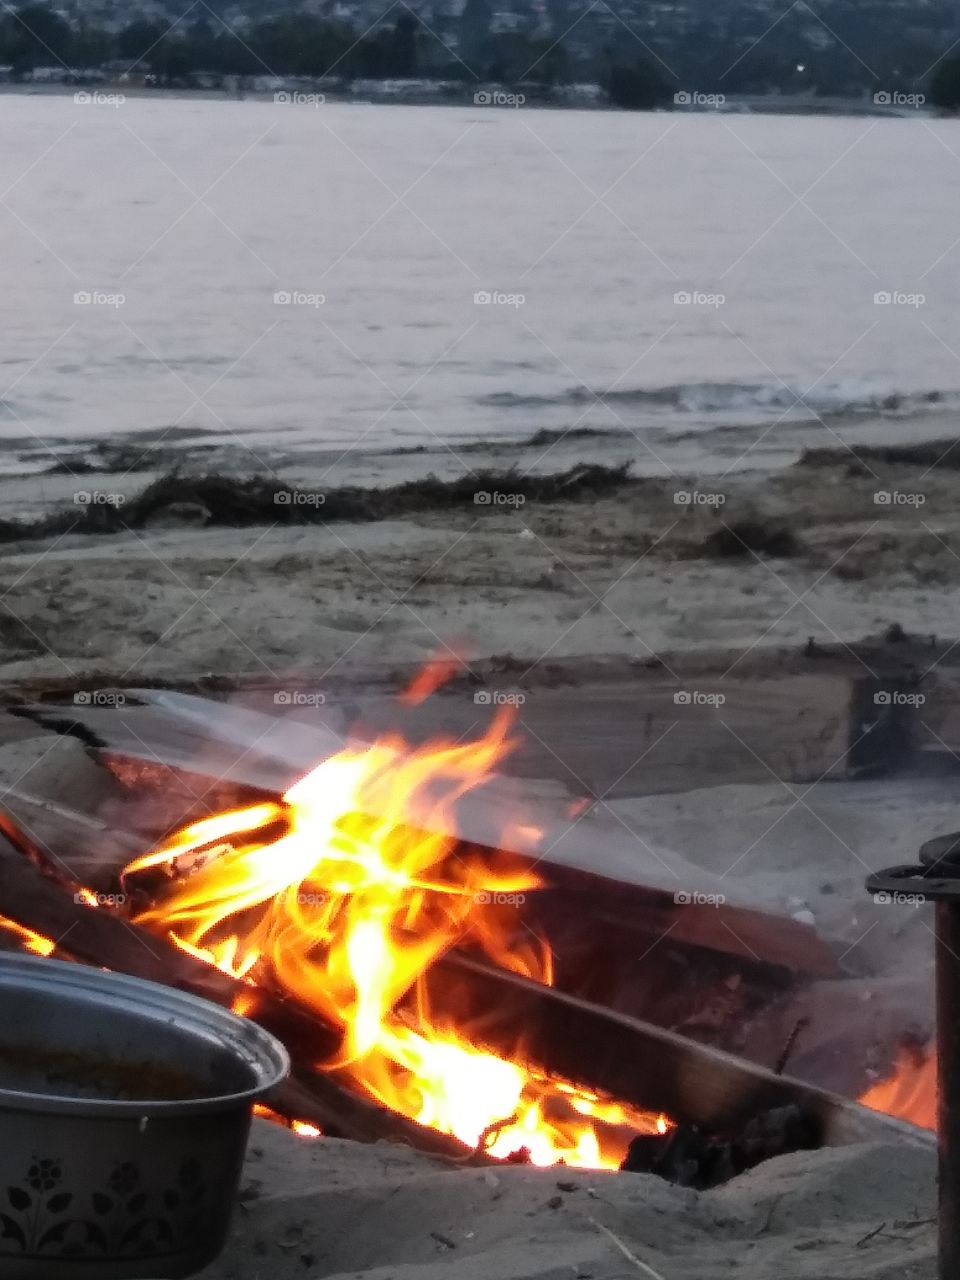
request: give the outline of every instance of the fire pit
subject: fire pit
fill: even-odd
[[[0,1216],[0,1280],[158,1280],[192,1275],[220,1252],[228,1226],[248,1135],[252,1105],[287,1075],[287,1051],[260,1027],[193,996],[152,983],[47,959],[3,955],[0,959],[0,1133],[0,1183],[6,1190]]]
[[[490,822],[459,821],[485,808],[482,789],[496,781],[495,768],[515,743],[513,716],[501,711],[477,739],[409,741],[397,732],[362,736],[315,765],[280,792],[260,790],[212,800],[173,820],[157,821],[152,839],[129,835],[104,852],[101,827],[96,858],[79,871],[0,810],[5,897],[0,943],[167,982],[216,1001],[264,1027],[284,1043],[295,1065],[292,1077],[271,1099],[273,1119],[331,1137],[402,1141],[455,1163],[524,1162],[595,1169],[650,1169],[690,1185],[707,1186],[780,1151],[893,1134],[892,1122],[836,1098],[556,987],[552,941],[522,904],[549,885],[540,856],[547,830],[524,810],[488,802]],[[140,781],[118,779],[137,807]]]

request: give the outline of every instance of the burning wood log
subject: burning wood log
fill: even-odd
[[[365,1142],[390,1141],[411,1145],[424,1152],[462,1161],[471,1155],[470,1149],[451,1137],[421,1126],[345,1088],[316,1065],[331,1056],[339,1046],[340,1033],[313,1015],[260,989],[255,990],[106,910],[91,909],[79,893],[73,898],[44,857],[19,837],[16,852],[9,845],[0,855],[6,919],[51,943],[46,953],[58,958],[95,965],[179,988],[254,1018],[284,1042],[297,1066],[291,1079],[274,1094],[270,1102],[280,1113],[315,1123],[326,1133]],[[0,918],[0,938],[6,932],[7,945],[22,947],[24,940],[21,934],[5,931]]]
[[[617,1167],[597,1135],[618,1128],[621,1155],[631,1134],[669,1130],[672,1122],[735,1131],[769,1110],[795,1105],[826,1131],[846,1104],[669,1034],[550,989],[550,957],[539,938],[521,948],[516,922],[497,910],[496,895],[540,887],[531,869],[539,827],[528,840],[527,857],[506,853],[491,831],[489,790],[469,809],[464,831],[460,803],[471,788],[487,782],[504,749],[508,722],[502,716],[474,743],[439,742],[417,750],[393,736],[331,756],[282,794],[187,826],[127,866],[121,884],[141,901],[128,922],[113,920],[136,945],[158,943],[163,969],[171,938],[177,945],[176,982],[190,986],[196,976],[182,965],[203,965],[222,1001],[262,1022],[285,1041],[300,1065],[299,1082],[357,1136],[402,1136],[422,1148],[509,1156],[528,1147],[535,1162]],[[69,934],[52,938],[91,963],[125,963],[118,933],[91,939],[85,922],[71,920]],[[454,948],[475,945],[497,966],[469,961]],[[21,840],[31,874],[44,858]],[[583,912],[585,869],[577,868],[577,908]],[[43,931],[38,914],[19,923]],[[391,1108],[386,1120],[369,1096]],[[80,892],[75,908],[88,911]]]
[[[504,816],[517,811],[517,792],[506,777],[490,776],[480,792],[463,794],[457,802],[454,822],[434,808],[424,817],[427,828],[470,845],[529,858],[546,871],[546,887],[526,904],[531,916],[526,925],[535,932],[575,931],[586,916],[603,928],[592,934],[624,939],[624,951],[645,952],[651,940],[669,933],[673,944],[695,946],[807,977],[833,977],[837,972],[835,956],[812,929],[790,917],[727,902],[702,910],[674,900],[681,885],[656,856],[622,829],[603,829],[558,815],[555,807],[525,799],[523,819],[504,829]],[[172,824],[181,822],[200,796],[211,809],[239,806],[265,796],[274,799],[308,769],[343,747],[330,729],[164,690],[137,690],[129,696],[142,698],[147,705],[122,707],[27,705],[18,710],[46,725],[76,732],[99,749],[104,763],[127,785],[141,794],[162,792],[173,798],[168,817]],[[701,871],[689,870],[705,893],[724,888]]]

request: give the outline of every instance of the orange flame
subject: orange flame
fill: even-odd
[[[151,883],[151,905],[136,916],[137,923],[168,934],[178,946],[248,983],[279,985],[343,1032],[341,1046],[330,1068],[344,1072],[356,1088],[410,1118],[503,1157],[526,1147],[534,1163],[616,1168],[633,1133],[665,1131],[666,1119],[611,1102],[475,1047],[459,1030],[432,1020],[422,979],[432,964],[453,945],[470,942],[504,968],[540,981],[551,981],[550,951],[523,927],[514,908],[541,881],[517,860],[461,846],[453,833],[456,801],[485,780],[510,746],[508,711],[475,741],[460,744],[442,741],[415,748],[393,734],[328,758],[289,789],[280,802],[259,804],[191,824],[126,868],[123,882]]]
[[[859,1100],[863,1105],[934,1131],[937,1129],[937,1056],[915,1046],[902,1046],[898,1054],[893,1074],[888,1079],[877,1082]]]
[[[0,916],[0,928],[13,935],[17,938],[24,950],[46,957],[51,955],[55,949],[56,943],[52,940],[32,930],[5,916]]]
[[[322,1136],[322,1130],[312,1123],[298,1119],[289,1120],[270,1108],[257,1102],[253,1107],[254,1114],[291,1130],[299,1136],[305,1139],[314,1139]]]

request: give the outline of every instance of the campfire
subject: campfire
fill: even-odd
[[[662,902],[644,888],[620,884],[549,859],[555,838],[532,811],[504,804],[500,766],[518,743],[513,707],[505,706],[476,738],[413,743],[396,732],[379,733],[334,750],[284,788],[230,786],[219,774],[203,789],[228,803],[201,805],[154,843],[85,817],[87,847],[97,846],[86,876],[63,860],[82,816],[21,798],[20,821],[0,811],[0,832],[22,857],[7,858],[0,945],[152,979],[205,997],[259,1023],[285,1044],[293,1062],[293,1075],[258,1112],[309,1139],[325,1134],[368,1141],[396,1140],[455,1161],[654,1171],[686,1185],[711,1186],[780,1151],[872,1137],[881,1117],[792,1079],[627,1013],[606,999],[603,987],[573,989],[584,933],[597,935],[601,947],[589,963],[591,984],[618,970],[617,955],[647,956],[649,942],[637,947],[636,918],[666,936]],[[144,772],[157,775],[154,800],[175,775],[170,767],[113,749],[108,740],[95,773],[109,772],[136,816],[144,802]],[[749,998],[749,980],[730,975],[737,959],[703,951],[694,917],[684,917],[691,955],[702,973],[721,961],[720,984],[729,999]],[[719,941],[770,938],[770,921],[741,911]],[[824,949],[790,933],[793,922],[776,922],[777,943],[822,965]],[[905,1105],[892,1082],[869,1091],[867,1106],[903,1115]],[[23,815],[60,824],[61,843],[33,837]],[[191,699],[184,714],[217,720],[222,704]],[[431,694],[437,679],[429,672],[403,696],[408,703]],[[563,929],[572,917],[576,926],[572,948]]]
[[[432,744],[415,750],[395,735],[331,756],[289,789],[279,802],[256,805],[192,823],[126,867],[121,882],[131,901],[148,903],[133,915],[137,925],[168,936],[179,948],[252,986],[266,986],[293,997],[341,1032],[341,1048],[324,1066],[389,1109],[502,1159],[523,1156],[536,1164],[616,1169],[636,1133],[666,1133],[668,1118],[605,1100],[569,1082],[542,1078],[518,1060],[495,1056],[472,1044],[468,1034],[432,1014],[423,978],[436,959],[454,946],[471,948],[503,968],[549,985],[552,957],[542,941],[518,929],[514,905],[541,882],[529,869],[461,847],[453,835],[456,801],[466,791],[480,786],[510,747],[510,715],[504,711],[480,739],[464,744]]]

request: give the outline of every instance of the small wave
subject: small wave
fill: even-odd
[[[656,388],[619,388],[596,392],[585,386],[574,387],[555,395],[533,395],[510,392],[496,392],[483,397],[479,402],[487,406],[505,408],[538,409],[585,405],[592,403],[695,414],[718,414],[770,410],[806,410],[825,415],[848,415],[878,413],[903,415],[934,407],[960,406],[960,393],[946,393],[936,390],[921,392],[902,392],[835,385],[816,388],[809,393],[782,383],[692,382]]]

